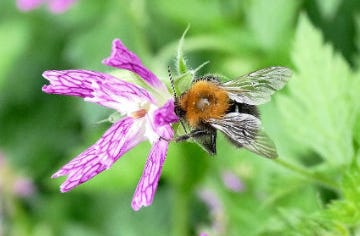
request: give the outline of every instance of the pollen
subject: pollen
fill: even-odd
[[[226,91],[218,86],[214,83],[205,80],[201,80],[193,84],[190,89],[181,96],[179,102],[181,109],[185,111],[185,118],[190,126],[194,127],[198,126],[201,122],[205,122],[212,118],[219,119],[226,113],[229,108],[229,98]]]

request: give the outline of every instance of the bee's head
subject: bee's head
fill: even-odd
[[[186,113],[186,111],[182,109],[180,105],[179,106],[179,101],[177,100],[175,100],[175,104],[174,111],[176,115],[180,118],[181,118],[185,117]]]

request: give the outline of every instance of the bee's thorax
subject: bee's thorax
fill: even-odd
[[[202,97],[197,101],[196,106],[199,110],[204,111],[206,108],[207,107],[210,105],[211,105],[209,99],[206,97]]]
[[[216,84],[209,81],[200,80],[194,83],[188,91],[183,94],[180,98],[179,103],[180,108],[185,112],[185,118],[191,127],[196,127],[201,123],[205,122],[211,118],[220,119],[227,111],[229,107],[229,98],[227,92]]]

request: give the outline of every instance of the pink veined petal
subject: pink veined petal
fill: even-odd
[[[173,137],[174,136],[174,132],[170,124],[166,124],[161,126],[158,126],[154,124],[154,117],[150,114],[145,117],[146,122],[145,129],[145,135],[151,143],[153,143],[157,142],[159,138],[170,141]]]
[[[161,107],[154,111],[154,122],[155,126],[162,126],[168,124],[177,122],[179,119],[175,113],[175,108],[174,101],[175,100],[171,99]]]
[[[40,6],[44,1],[45,0],[17,0],[16,3],[19,10],[24,11],[29,11],[34,9]]]
[[[83,98],[87,101],[93,102],[116,110],[122,113],[128,112],[129,110],[133,111],[134,107],[138,104],[148,101],[152,103],[156,103],[153,98],[145,89],[133,84],[116,78],[110,75],[94,71],[86,70],[50,70],[43,73],[44,78],[50,81],[50,84],[42,86],[42,91],[48,93],[74,96],[78,96]]]
[[[165,160],[168,147],[168,142],[165,140],[160,138],[153,146],[146,162],[144,170],[136,189],[133,197],[132,204],[132,208],[136,211],[142,207],[151,205],[155,195],[157,189],[158,183],[161,173],[163,164]]]
[[[155,88],[167,91],[166,86],[149,70],[144,66],[139,58],[132,52],[127,48],[125,46],[119,39],[114,39],[112,46],[112,52],[109,58],[103,60],[103,64],[117,68],[121,69],[125,69],[135,73],[142,77],[146,83]]]
[[[93,145],[69,162],[53,175],[52,178],[56,178],[60,176],[68,175],[66,181],[61,185],[60,190],[64,192],[68,191],[82,183],[87,181],[103,171],[111,167],[113,163],[125,153],[142,141],[144,140],[142,125],[143,121],[139,119],[135,120],[129,117],[126,117],[111,126],[100,139]]]
[[[175,122],[178,121],[178,117],[176,115],[174,111],[174,104],[172,99],[171,99],[161,107],[156,109],[156,110],[149,112],[147,116],[146,117],[146,123],[147,121],[145,136],[151,141],[149,142],[154,142],[158,140],[159,137],[166,140],[170,140],[173,138],[174,132],[170,125],[170,124]]]
[[[56,13],[62,13],[68,10],[76,1],[77,0],[48,0],[48,7],[51,12]]]
[[[165,125],[157,128],[156,132],[160,137],[161,138],[169,141],[170,140],[174,137],[174,132],[170,124],[169,125]]]

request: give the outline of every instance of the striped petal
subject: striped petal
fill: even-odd
[[[154,111],[153,118],[154,116],[154,124],[156,127],[161,126],[168,124],[177,122],[179,119],[177,115],[175,113],[175,106],[174,101],[173,99],[169,99],[163,106]]]
[[[129,150],[144,140],[143,130],[142,127],[144,121],[140,119],[136,120],[130,117],[126,117],[111,126],[100,139],[93,145],[72,160],[53,175],[52,178],[55,178],[66,175],[68,176],[65,182],[61,185],[60,190],[64,192],[68,191],[82,183],[87,181],[103,171],[111,167],[116,160]]]
[[[170,99],[161,107],[151,106],[146,117],[145,116],[146,121],[145,130],[145,135],[151,143],[155,142],[160,138],[167,140],[171,140],[173,137],[173,131],[170,124],[177,122],[179,118],[177,116],[174,111],[174,100]]]
[[[44,85],[42,89],[44,92],[52,94],[57,94],[82,97],[84,100],[96,103],[116,110],[123,114],[138,110],[144,102],[149,102],[153,103],[155,102],[153,98],[145,89],[133,84],[116,78],[110,75],[98,72],[87,70],[52,70],[43,72],[43,77],[51,82],[49,85]]]
[[[145,165],[144,171],[135,191],[132,202],[132,208],[137,211],[142,207],[151,205],[155,195],[162,170],[163,164],[165,160],[168,147],[168,141],[160,138],[157,142],[153,145]]]
[[[143,65],[140,59],[123,44],[118,38],[113,41],[111,56],[103,61],[104,64],[110,66],[120,69],[128,70],[139,75],[147,83],[151,86],[155,88],[160,90],[167,91],[166,87],[154,74]]]

